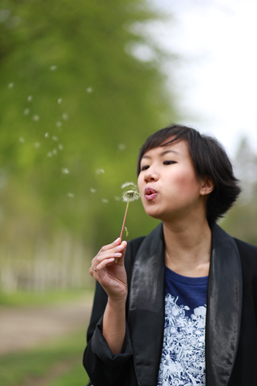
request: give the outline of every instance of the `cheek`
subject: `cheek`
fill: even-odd
[[[143,179],[141,174],[139,174],[137,182],[138,188],[141,196],[142,198],[143,188]]]
[[[190,173],[181,172],[176,175],[174,179],[174,183],[177,187],[181,195],[182,194],[194,193],[194,192],[199,190],[199,182],[196,178],[194,174]]]

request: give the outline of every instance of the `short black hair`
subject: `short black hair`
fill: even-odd
[[[237,199],[241,191],[238,180],[234,174],[232,165],[226,152],[222,146],[215,138],[201,134],[193,128],[177,124],[169,126],[160,130],[149,136],[141,148],[140,151],[137,164],[137,175],[139,175],[141,159],[146,152],[154,148],[161,146],[165,146],[176,141],[187,141],[189,150],[193,163],[197,177],[202,178],[209,176],[212,180],[214,184],[214,189],[209,195],[207,202],[207,209],[206,214],[208,222],[211,224],[215,222],[224,215]]]

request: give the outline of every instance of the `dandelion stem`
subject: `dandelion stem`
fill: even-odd
[[[122,240],[123,234],[125,227],[126,219],[129,205],[129,201],[127,201],[127,203],[124,216],[123,222],[120,235],[121,240]],[[115,262],[117,265],[118,260],[116,257]]]
[[[122,226],[120,235],[121,241],[122,239],[124,230],[126,221],[127,214],[129,205],[129,201],[127,201],[126,209],[125,212]]]

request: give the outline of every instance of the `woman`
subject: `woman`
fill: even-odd
[[[184,386],[194,385],[221,386],[257,386],[257,248],[231,237],[215,223],[233,204],[240,192],[237,180],[234,176],[231,164],[225,152],[217,141],[188,127],[176,125],[158,131],[149,137],[141,148],[138,161],[138,185],[144,209],[149,216],[159,219],[161,223],[146,237],[139,238],[127,243],[119,238],[111,244],[104,246],[92,260],[90,273],[97,281],[95,297],[88,333],[88,344],[84,354],[84,365],[94,386],[165,386],[169,385]]]

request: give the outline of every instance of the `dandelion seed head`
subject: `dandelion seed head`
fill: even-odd
[[[40,117],[38,115],[34,115],[33,118],[34,121],[39,121]]]
[[[133,182],[125,182],[121,187],[122,189],[126,189],[125,190],[122,195],[122,198],[124,202],[130,202],[138,200],[140,197],[137,187]]]
[[[27,107],[24,111],[24,115],[28,115],[30,113],[30,109],[28,108]]]
[[[27,99],[28,102],[31,102],[33,98],[32,95],[29,95]]]
[[[62,171],[63,174],[69,174],[70,173],[69,169],[65,168],[63,168]]]

